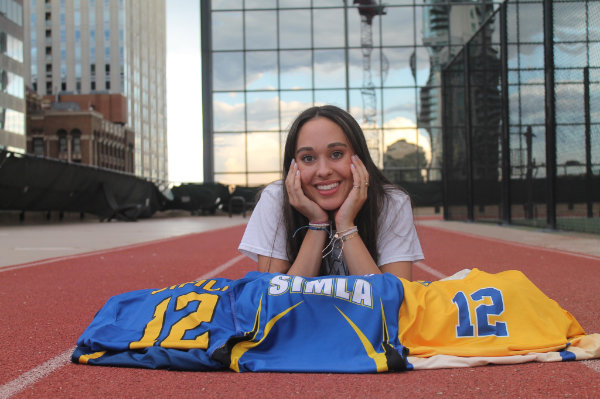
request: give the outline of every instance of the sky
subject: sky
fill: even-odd
[[[167,0],[167,120],[168,138],[169,180],[176,184],[182,182],[203,182],[202,150],[202,121],[200,31],[200,19],[199,2],[195,0]]]

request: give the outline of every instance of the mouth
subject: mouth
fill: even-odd
[[[319,195],[324,196],[330,196],[336,194],[339,190],[341,186],[341,182],[339,181],[329,181],[327,182],[323,182],[317,183],[313,185],[317,191]]]
[[[327,191],[332,190],[338,187],[341,184],[338,182],[329,182],[331,183],[322,184],[324,183],[318,184],[316,184],[315,187],[320,191]]]

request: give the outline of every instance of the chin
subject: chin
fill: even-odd
[[[332,199],[328,199],[330,200],[322,200],[317,202],[318,204],[323,210],[328,211],[334,211],[340,208],[343,202],[343,201]]]

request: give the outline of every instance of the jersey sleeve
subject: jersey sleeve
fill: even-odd
[[[378,248],[378,266],[380,267],[386,264],[399,261],[418,261],[424,259],[423,252],[418,237],[414,223],[410,199],[407,194],[397,189],[388,190],[388,195],[378,222],[379,227]]]
[[[238,247],[238,251],[258,262],[258,255],[266,256],[284,260],[288,260],[286,252],[286,235],[281,208],[282,199],[282,182],[277,182],[271,184],[265,188],[261,194],[260,198],[252,213],[241,241]]]

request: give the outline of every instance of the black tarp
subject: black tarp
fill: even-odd
[[[129,174],[52,159],[19,154],[0,149],[0,210],[27,211],[54,211],[90,213],[97,216],[102,220],[118,219],[131,221],[152,216],[155,212],[163,208],[166,200],[154,183]]]
[[[173,209],[186,210],[193,213],[197,212],[215,214],[216,210],[225,208],[229,202],[230,195],[228,186],[218,183],[184,183],[170,189],[173,198],[168,201],[165,205],[165,209]]]

